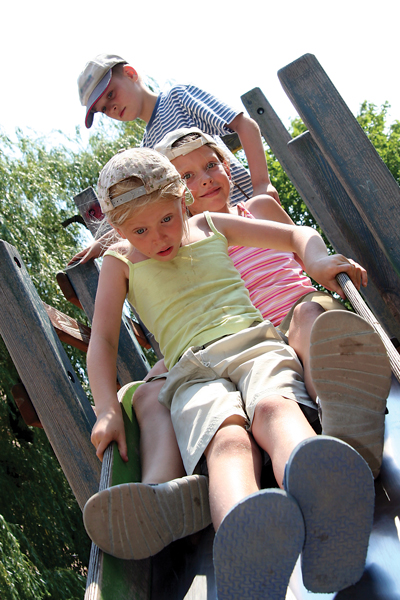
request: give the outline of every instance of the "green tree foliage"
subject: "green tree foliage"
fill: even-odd
[[[397,120],[389,126],[387,122],[387,117],[390,106],[388,101],[379,108],[375,105],[364,101],[361,106],[359,114],[357,118],[359,123],[365,132],[397,182],[400,186],[400,121]]]
[[[379,108],[373,104],[365,101],[361,104],[357,120],[397,182],[400,186],[400,121],[396,120],[390,125],[386,122],[390,105],[388,101]],[[270,148],[267,148],[267,160],[272,182],[279,192],[283,206],[296,224],[308,225],[319,228],[309,211],[280,165]],[[289,130],[292,137],[296,137],[308,130],[300,118],[296,118],[291,123]]]
[[[11,389],[18,380],[18,376],[2,340],[0,339],[0,599],[25,600],[47,598],[54,600],[82,600],[85,583],[85,572],[88,562],[90,544],[83,527],[81,513],[43,431],[27,427],[20,416],[12,398]],[[121,148],[138,145],[143,133],[143,126],[135,123],[115,125],[111,123],[96,132],[90,139],[88,146],[83,149],[78,131],[75,140],[65,140],[65,144],[48,148],[45,140],[24,135],[21,131],[16,131],[16,142],[0,134],[0,238],[15,246],[21,255],[42,300],[82,321],[85,315],[65,300],[57,285],[55,276],[82,245],[82,226],[76,223],[64,228],[61,223],[78,213],[72,197],[89,186],[95,186],[99,171],[106,161]],[[79,351],[67,349],[76,371],[82,374],[87,359]]]

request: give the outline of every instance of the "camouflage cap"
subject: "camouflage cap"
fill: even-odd
[[[132,148],[134,149],[123,150],[118,153],[105,165],[100,174],[97,186],[98,198],[103,214],[120,205],[158,190],[175,181],[182,181],[182,194],[186,187],[177,170],[167,158],[154,150],[146,148]],[[109,194],[109,189],[115,184],[133,176],[139,178],[143,185],[112,199]],[[187,198],[185,203],[190,204],[194,201]]]

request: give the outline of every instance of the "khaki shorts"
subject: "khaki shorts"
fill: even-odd
[[[223,422],[232,415],[242,415],[250,431],[256,405],[260,400],[273,395],[279,395],[300,404],[317,418],[316,405],[307,394],[303,381],[303,368],[294,350],[285,343],[269,320],[230,336],[227,336],[203,348],[192,348],[186,351],[179,361],[167,375],[166,382],[159,395],[159,401],[171,410],[171,416],[182,458],[187,473],[191,475],[212,438]]]
[[[345,306],[338,300],[337,300],[327,292],[314,291],[304,295],[295,302],[286,316],[277,328],[286,336],[287,335],[295,307],[300,304],[306,302],[315,302],[321,305],[325,311],[332,310],[347,310]]]

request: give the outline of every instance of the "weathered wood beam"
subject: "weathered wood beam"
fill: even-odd
[[[25,386],[21,383],[14,385],[11,390],[12,395],[17,406],[25,423],[29,426],[43,428],[34,406],[26,390]]]
[[[141,380],[145,377],[149,369],[149,364],[135,336],[131,321],[123,314],[121,326],[117,364],[118,378],[121,386],[132,381]],[[76,264],[68,268],[67,274],[71,284],[89,320],[93,319],[95,299],[98,281],[99,269],[92,259],[86,263]]]
[[[330,165],[384,253],[392,264],[396,273],[400,276],[400,248],[398,242],[400,219],[400,189],[393,177],[318,61],[314,55],[306,54],[278,71],[278,76],[285,91],[292,102]]]
[[[315,193],[304,199],[314,217],[324,231],[335,250],[356,261],[367,269],[369,280],[367,288],[363,288],[361,292],[390,337],[400,338],[400,305],[397,300],[400,296],[400,280],[395,270],[351,200],[309,132],[306,132],[292,140],[288,145],[288,149],[307,177]]]
[[[390,336],[400,339],[400,316],[397,299],[400,288],[398,277],[396,272],[372,234],[327,160],[309,133],[305,133],[293,139],[259,88],[255,88],[242,96],[242,100],[251,117],[256,120],[263,136],[305,203],[336,251],[355,260],[367,268],[369,275],[369,283],[367,288],[362,290],[363,295]]]
[[[90,441],[90,434],[95,421],[94,412],[81,386],[69,360],[52,326],[42,302],[16,249],[4,241],[0,241],[0,331],[14,364],[32,402],[42,425],[79,504],[82,508],[89,497],[97,491],[100,478],[100,462]]]

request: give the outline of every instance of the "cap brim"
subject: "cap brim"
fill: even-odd
[[[87,106],[85,122],[86,128],[90,128],[92,125],[94,116],[93,107],[106,91],[111,81],[112,73],[112,69],[110,69],[98,84],[93,91],[88,99]]]

